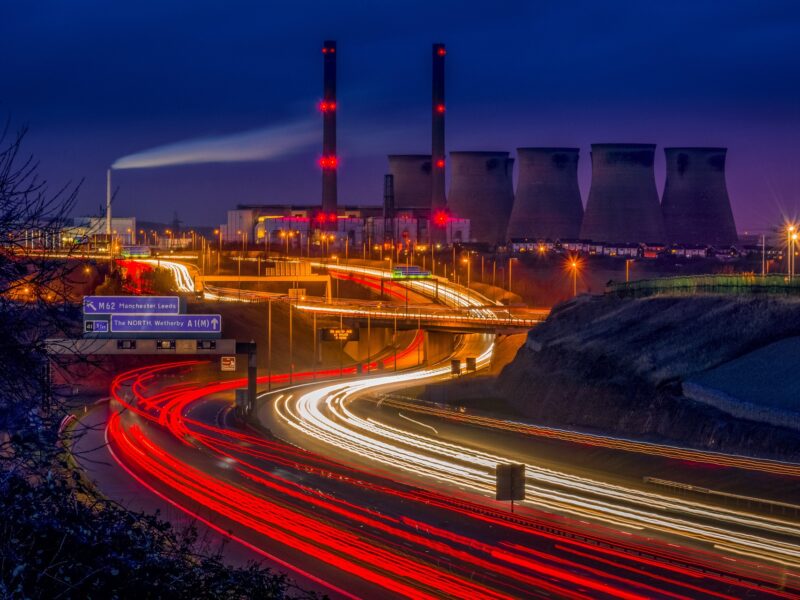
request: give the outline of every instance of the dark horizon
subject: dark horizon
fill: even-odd
[[[319,204],[322,119],[316,107],[322,96],[322,40],[338,42],[339,204],[380,204],[387,154],[430,152],[430,48],[433,41],[447,44],[447,150],[507,150],[528,146],[579,146],[579,176],[584,205],[588,194],[591,142],[655,142],[658,192],[664,189],[664,146],[727,146],[727,182],[739,231],[764,229],[798,213],[797,131],[800,124],[800,86],[798,82],[800,6],[790,2],[692,2],[691,9],[626,2],[556,6],[518,2],[487,14],[483,3],[409,3],[400,9],[347,3],[319,7],[310,2],[277,9],[246,1],[223,9],[209,2],[166,6],[140,2],[135,9],[90,2],[68,8],[52,2],[46,8],[17,5],[6,7],[6,33],[0,42],[6,60],[0,103],[15,127],[25,122],[31,127],[25,150],[41,161],[41,173],[54,188],[85,177],[76,214],[97,213],[104,200],[106,168],[125,155],[186,140],[296,124],[315,128],[317,138],[269,161],[191,165],[114,172],[114,186],[119,188],[114,213],[167,222],[175,211],[187,225],[217,225],[237,203]]]

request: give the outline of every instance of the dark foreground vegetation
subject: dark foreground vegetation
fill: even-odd
[[[84,495],[60,473],[53,471],[36,480],[14,473],[3,473],[0,488],[0,598],[294,598],[311,596],[298,590],[286,576],[274,573],[255,564],[242,568],[231,567],[222,561],[221,547],[214,550],[200,539],[194,527],[179,532],[155,516],[136,514],[110,502]]]
[[[243,568],[224,563],[222,549],[203,540],[194,527],[178,531],[157,517],[134,513],[95,494],[82,480],[66,450],[70,442],[59,435],[59,426],[70,408],[55,392],[51,384],[62,365],[46,355],[47,338],[79,334],[79,309],[69,292],[73,267],[62,257],[53,257],[46,247],[29,248],[29,239],[50,239],[59,233],[73,206],[75,191],[65,190],[51,194],[36,176],[36,163],[19,155],[24,132],[12,135],[0,131],[0,575],[0,598],[308,598],[314,596],[297,589],[287,577],[253,564]],[[75,368],[75,357],[70,357],[69,368]]]

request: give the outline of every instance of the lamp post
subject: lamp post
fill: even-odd
[[[467,257],[463,259],[462,260],[462,264],[466,264],[467,268],[467,288],[471,287],[470,286],[471,280],[471,259],[469,253],[467,253]]]
[[[222,229],[215,229],[214,232],[218,237],[219,241],[218,250],[218,257],[217,274],[220,274],[221,268],[221,264],[222,242]]]
[[[626,283],[630,281],[630,265],[634,262],[633,259],[626,259],[625,262],[625,277]]]
[[[514,260],[517,260],[516,257],[509,257],[508,262],[508,290],[510,294],[512,290],[512,264]]]
[[[294,367],[293,362],[293,319],[292,304],[292,300],[290,297],[289,304],[289,348],[290,367],[289,372],[289,385],[291,386],[293,382],[293,371]]]
[[[241,297],[241,273],[242,263],[244,256],[247,233],[246,231],[238,231],[237,233],[241,236],[242,242],[242,247],[241,254],[238,261],[238,293],[240,299]]]
[[[272,298],[268,297],[268,315],[267,358],[268,380],[268,391],[271,391],[271,380],[272,370],[271,366],[272,346]]]
[[[795,232],[795,227],[793,224],[787,225],[787,273],[790,282],[793,277],[794,268],[793,259],[793,241],[792,237]]]
[[[573,297],[577,295],[577,277],[578,263],[576,259],[572,259],[570,263],[570,267],[572,272],[573,284]]]

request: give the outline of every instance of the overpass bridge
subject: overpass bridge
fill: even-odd
[[[453,283],[443,278],[409,279],[398,279],[391,271],[364,266],[311,262],[310,266],[326,270],[325,274],[312,274],[308,272],[260,276],[216,275],[190,275],[185,266],[175,263],[168,264],[176,270],[176,281],[186,280],[181,289],[203,293],[207,299],[246,302],[290,302],[295,309],[310,312],[319,317],[368,324],[406,329],[421,328],[458,332],[517,332],[529,329],[544,321],[550,313],[549,309],[508,307],[495,303],[474,290]],[[417,294],[432,299],[428,304],[398,304],[351,300],[333,300],[331,293],[331,274],[339,276],[346,274],[356,278],[406,287]],[[325,283],[325,297],[296,296],[218,286],[213,284],[239,284],[244,282],[261,283],[279,282],[302,283]]]
[[[322,275],[316,274],[292,274],[260,276],[224,275],[202,275],[198,274],[194,276],[194,290],[198,292],[203,292],[206,287],[211,283],[234,283],[238,285],[243,283],[322,283],[325,287],[325,297],[326,301],[330,302],[332,298],[331,285],[331,277],[327,274]]]
[[[526,309],[492,306],[478,306],[466,308],[453,308],[434,304],[416,305],[400,305],[346,301],[327,303],[308,298],[292,302],[297,310],[307,311],[322,317],[345,318],[351,321],[367,321],[376,326],[395,326],[399,329],[410,328],[419,328],[455,331],[477,331],[484,332],[488,330],[516,332],[529,329],[544,321],[550,313],[549,309]]]

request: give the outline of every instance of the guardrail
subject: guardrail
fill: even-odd
[[[407,320],[444,325],[455,324],[483,327],[530,328],[544,321],[547,315],[545,310],[541,315],[529,317],[515,316],[509,312],[503,313],[503,309],[470,308],[466,309],[450,309],[438,310],[426,307],[400,306],[368,307],[355,305],[351,306],[341,306],[303,301],[295,302],[295,308],[329,316],[344,316],[348,318],[384,320]]]
[[[734,275],[702,275],[669,277],[640,280],[629,282],[609,282],[606,287],[606,294],[629,298],[644,297],[661,294],[683,294],[687,295],[704,294],[721,294],[738,295],[755,294],[800,295],[800,276],[789,279],[787,275],[775,274],[762,276],[753,274],[738,274]]]
[[[720,491],[700,486],[653,477],[645,476],[642,481],[650,484],[665,487],[671,489],[676,492],[691,492],[710,497],[715,497],[727,502],[732,502],[739,505],[744,504],[750,507],[755,506],[764,509],[768,509],[771,513],[779,510],[782,514],[791,513],[795,515],[800,514],[800,505],[749,496]]]

